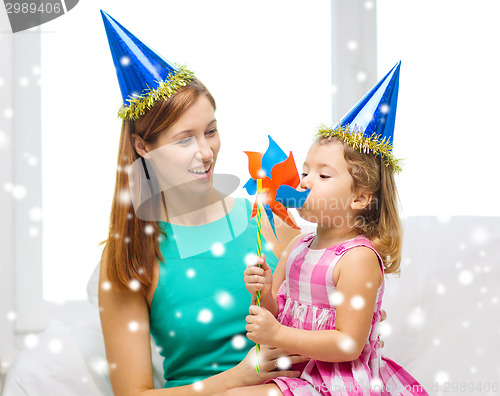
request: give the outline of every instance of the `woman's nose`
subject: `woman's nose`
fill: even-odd
[[[206,140],[206,139],[202,138],[197,140],[198,148],[198,150],[196,154],[197,158],[198,158],[204,162],[206,162],[210,161],[213,157],[213,152],[211,147]]]

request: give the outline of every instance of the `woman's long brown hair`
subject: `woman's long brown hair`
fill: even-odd
[[[155,221],[148,221],[142,220],[135,215],[134,208],[130,200],[120,198],[129,193],[129,176],[126,170],[140,157],[135,149],[132,135],[137,134],[146,144],[153,145],[157,141],[161,133],[174,124],[187,109],[203,94],[207,97],[215,109],[215,100],[205,86],[199,81],[195,79],[168,99],[159,101],[142,116],[135,121],[123,120],[118,153],[118,168],[115,188],[110,217],[108,239],[102,242],[106,245],[105,256],[107,267],[107,275],[113,286],[119,290],[126,290],[131,286],[130,282],[136,279],[141,285],[143,290],[151,285],[153,272],[153,267],[156,260],[163,260],[159,245],[159,238],[166,236]]]

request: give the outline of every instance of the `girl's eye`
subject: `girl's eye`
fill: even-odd
[[[206,132],[205,134],[208,135],[213,135],[219,131],[217,129],[213,129],[211,130]]]
[[[329,179],[330,177],[331,176],[321,174],[320,177],[320,178],[325,179]]]
[[[302,173],[301,176],[301,178],[305,178],[308,174],[306,173]]]

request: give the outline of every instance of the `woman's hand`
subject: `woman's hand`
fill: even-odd
[[[385,321],[387,318],[387,313],[386,311],[382,309],[381,312],[381,322]],[[379,340],[381,348],[385,347],[384,346],[384,342],[383,340]]]
[[[248,266],[244,273],[244,277],[245,285],[248,291],[254,296],[259,290],[261,293],[261,298],[265,297],[271,293],[272,287],[272,279],[273,277],[271,269],[265,260],[265,256],[263,255],[257,259],[256,265],[252,265]],[[260,264],[260,267],[256,266]]]
[[[249,309],[250,314],[246,318],[247,323],[246,328],[248,338],[258,344],[273,345],[276,335],[281,327],[282,326],[273,315],[265,308],[253,305]]]
[[[300,376],[300,371],[290,369],[291,365],[308,361],[310,359],[303,356],[291,354],[283,350],[265,345],[261,345],[260,356],[260,372],[256,373],[256,348],[254,347],[250,350],[244,360],[233,369],[239,371],[235,374],[244,381],[243,386],[257,385],[265,382],[270,379],[282,376],[294,378]]]

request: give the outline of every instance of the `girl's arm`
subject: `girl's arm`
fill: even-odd
[[[382,273],[378,259],[375,253],[367,248],[359,247],[348,251],[339,262],[336,283],[339,302],[336,308],[336,330],[311,331],[292,328],[279,324],[271,314],[259,307],[250,306],[250,314],[247,318],[247,337],[257,343],[272,345],[288,351],[322,361],[337,362],[350,361],[358,358],[363,349],[369,334],[374,311],[377,291],[382,282]]]
[[[265,257],[261,257],[258,261],[258,264],[262,267],[250,266],[244,271],[244,278],[247,289],[253,295],[252,304],[255,304],[255,294],[257,290],[261,292],[261,306],[271,312],[276,318],[278,314],[277,294],[280,286],[285,279],[286,263],[291,250],[302,236],[303,235],[296,235],[289,243],[282,253],[273,275],[271,269],[265,261]]]
[[[146,298],[141,291],[133,291],[121,292],[109,287],[110,283],[106,275],[106,254],[102,254],[99,285],[99,304],[101,321],[109,370],[109,375],[114,395],[119,396],[174,395],[210,395],[237,387],[259,384],[280,375],[291,376],[297,376],[301,373],[294,371],[272,371],[277,367],[274,363],[275,359],[284,354],[282,350],[263,347],[261,355],[261,373],[256,373],[254,361],[255,351],[250,351],[245,359],[235,367],[205,380],[196,385],[190,385],[167,389],[154,389],[153,373],[150,342],[149,315],[149,310]],[[305,361],[300,357],[290,357],[294,362]]]

